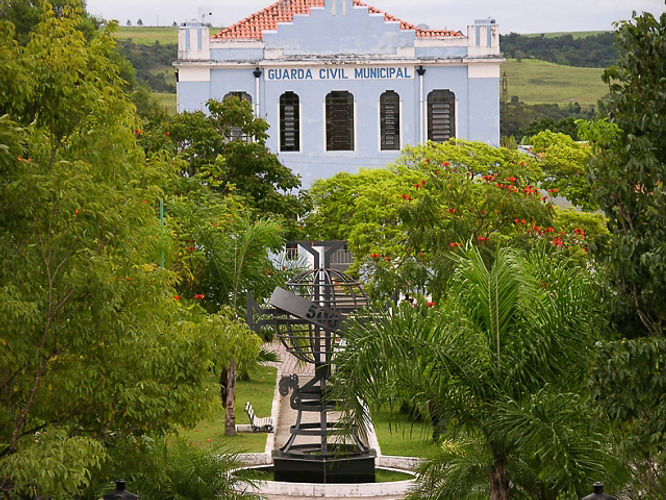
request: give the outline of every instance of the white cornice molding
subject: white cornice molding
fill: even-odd
[[[173,63],[175,68],[200,67],[207,67],[211,69],[223,69],[227,68],[234,69],[244,68],[253,69],[257,67],[261,68],[278,67],[326,66],[341,65],[368,66],[389,66],[393,65],[408,66],[422,65],[426,68],[434,66],[465,66],[485,64],[501,64],[507,60],[499,57],[480,58],[456,57],[458,58],[424,59],[416,59],[412,58],[406,59],[395,58],[391,59],[339,59],[335,58],[327,59],[310,59],[272,60],[268,59],[247,61],[180,60]]]

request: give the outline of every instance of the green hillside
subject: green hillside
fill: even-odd
[[[601,34],[608,33],[608,31],[583,31],[579,32],[561,32],[539,33],[521,34],[521,36],[530,37],[538,37],[542,36],[547,39],[560,37],[570,35],[575,39],[585,38],[591,36],[595,36]]]
[[[525,59],[519,62],[512,58],[502,65],[501,72],[507,75],[508,97],[517,96],[521,101],[529,104],[546,103],[556,103],[560,105],[565,105],[576,102],[583,106],[596,105],[597,101],[608,92],[606,85],[602,82],[601,77],[603,70],[599,68],[587,68],[563,66],[539,60]]]
[[[120,40],[132,39],[135,44],[148,45],[152,45],[157,41],[161,44],[177,44],[178,27],[153,27],[149,26],[145,27],[134,26],[130,27],[122,25],[116,33],[116,37]],[[223,28],[210,28],[210,34],[216,33]]]
[[[140,27],[120,27],[115,36],[120,40],[132,39],[135,44],[152,45],[158,40],[161,44],[177,44],[177,39],[178,27]]]

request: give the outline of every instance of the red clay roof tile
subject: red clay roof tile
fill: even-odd
[[[255,13],[212,36],[217,39],[262,39],[262,31],[277,29],[278,22],[293,22],[294,14],[309,14],[310,7],[324,7],[324,0],[279,0],[279,1]],[[463,37],[459,31],[421,29],[380,10],[364,3],[359,0],[353,0],[354,6],[368,7],[368,13],[383,14],[386,22],[400,22],[400,30],[414,30],[417,37]]]

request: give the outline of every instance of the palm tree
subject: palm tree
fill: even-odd
[[[446,434],[454,439],[443,446],[442,457],[426,468],[420,495],[435,498],[480,498],[489,494],[491,500],[508,500],[512,492],[528,492],[531,498],[554,499],[559,493],[582,491],[587,476],[602,469],[604,454],[599,451],[601,436],[586,427],[593,417],[585,407],[580,387],[587,369],[586,357],[594,340],[594,326],[589,320],[595,306],[590,274],[540,253],[523,256],[509,249],[500,249],[489,267],[476,249],[463,251],[455,260],[456,268],[447,289],[447,298],[437,310],[399,307],[393,315],[380,313],[369,320],[348,327],[348,347],[337,363],[338,388],[350,405],[349,414],[358,420],[369,418],[361,400],[372,406],[393,406],[408,394],[413,406],[436,408],[438,418],[446,422]]]
[[[246,292],[252,290],[255,294],[272,288],[273,282],[270,277],[272,267],[268,253],[270,249],[275,249],[283,243],[281,232],[278,225],[271,219],[262,219],[254,221],[244,218],[239,221],[235,230],[230,235],[211,233],[206,243],[208,251],[207,288],[215,294],[219,305],[229,305],[236,319],[245,318],[242,313],[245,303]],[[225,409],[225,435],[235,435],[235,402],[237,371],[237,357],[232,357],[230,363],[220,369],[220,387],[222,404]]]

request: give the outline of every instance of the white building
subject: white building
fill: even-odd
[[[179,30],[178,77],[178,109],[183,112],[204,109],[209,98],[220,100],[231,94],[251,100],[257,114],[270,124],[268,147],[278,154],[283,163],[302,176],[304,187],[319,177],[329,177],[340,171],[355,171],[360,167],[383,167],[394,160],[402,147],[430,140],[441,141],[454,137],[483,141],[495,145],[499,144],[499,93],[500,57],[498,27],[493,20],[480,20],[467,27],[467,35],[457,31],[421,29],[356,0],[281,0],[212,36],[202,25],[185,25]]]

